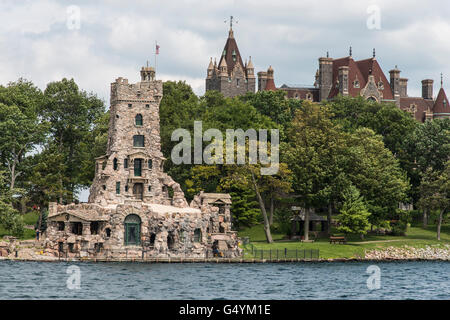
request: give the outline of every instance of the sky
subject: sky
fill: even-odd
[[[402,72],[401,76],[409,79],[408,92],[410,96],[421,96],[421,80],[428,78],[435,79],[435,95],[440,85],[440,74],[444,73],[444,87],[450,87],[450,25],[449,21],[450,3],[446,1],[362,0],[357,1],[239,0],[206,1],[200,0],[173,1],[111,0],[96,1],[16,0],[0,0],[0,49],[0,84],[4,85],[21,77],[31,80],[43,90],[49,82],[60,80],[64,77],[74,79],[82,89],[96,94],[108,104],[110,83],[120,76],[135,82],[139,80],[139,69],[147,63],[155,65],[155,40],[161,48],[156,61],[157,78],[163,80],[186,80],[200,96],[204,93],[206,70],[211,56],[219,58],[228,34],[230,15],[235,16],[234,32],[243,60],[251,56],[257,72],[266,70],[270,65],[274,68],[276,85],[289,84],[312,85],[319,58],[328,52],[334,58],[347,56],[351,45],[355,60],[372,57],[372,50],[376,47],[376,56],[386,75],[396,64]]]
[[[58,0],[0,0],[0,85],[5,85],[22,77],[33,82],[43,90],[49,82],[58,81],[65,77],[74,79],[81,89],[96,94],[109,105],[110,83],[119,77],[128,78],[130,82],[139,82],[139,69],[148,63],[153,67],[155,63],[155,40],[161,48],[156,61],[156,77],[161,80],[186,81],[198,95],[204,94],[206,71],[210,58],[219,58],[228,35],[230,16],[234,16],[234,34],[243,60],[251,56],[256,72],[266,70],[270,65],[274,68],[276,85],[312,85],[318,65],[318,58],[329,54],[333,59],[348,56],[351,45],[354,60],[370,58],[375,47],[377,59],[389,79],[388,72],[397,65],[402,72],[401,77],[408,78],[408,95],[421,96],[421,79],[435,80],[434,95],[438,93],[441,72],[444,78],[444,88],[450,89],[450,2],[437,0],[426,1],[406,0],[301,1],[297,0],[208,0],[126,0],[68,1]],[[79,199],[86,201],[88,192],[84,191]]]

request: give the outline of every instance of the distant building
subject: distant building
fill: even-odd
[[[256,84],[255,69],[251,57],[244,64],[235,39],[231,24],[227,40],[218,64],[216,60],[211,59],[207,69],[206,86],[206,91],[212,90],[216,90],[220,92],[226,97],[232,97],[244,94],[248,92],[255,92]],[[272,66],[268,68],[267,72],[258,72],[258,91],[265,90],[276,90],[274,82]]]
[[[339,95],[356,97],[361,96],[368,100],[380,102],[392,102],[402,109],[409,112],[419,121],[423,121],[441,117],[450,117],[450,106],[441,80],[441,87],[435,100],[433,96],[433,80],[427,79],[422,81],[422,97],[408,97],[407,92],[408,79],[400,77],[400,70],[396,67],[389,71],[389,82],[375,56],[375,49],[372,58],[357,61],[353,59],[351,49],[348,57],[334,59],[327,56],[319,58],[319,68],[316,73],[314,85],[309,87],[283,85],[278,89],[286,91],[288,97],[317,102],[325,100],[331,100]]]

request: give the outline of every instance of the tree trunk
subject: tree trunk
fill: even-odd
[[[307,241],[309,240],[309,215],[310,209],[308,208],[306,208],[305,211],[304,229],[304,240]]]
[[[428,219],[427,214],[427,209],[424,209],[423,212],[423,228],[426,228],[427,226]]]
[[[272,226],[273,224],[274,207],[274,199],[273,195],[271,195],[270,202],[270,210],[269,221],[269,225]]]
[[[264,221],[264,229],[266,237],[267,242],[269,243],[273,243],[273,240],[271,235],[269,222],[264,202],[260,194],[253,172],[251,172],[253,186],[262,212]]]
[[[443,218],[443,214],[444,210],[441,210],[439,216],[437,226],[437,240],[440,240],[441,226]]]
[[[330,203],[328,205],[328,212],[327,219],[328,223],[327,230],[328,235],[331,235],[331,227],[332,211],[332,203],[330,200]]]
[[[43,204],[40,208],[39,222],[38,225],[39,239],[37,240],[40,240],[41,234],[42,221],[43,215],[44,207]]]

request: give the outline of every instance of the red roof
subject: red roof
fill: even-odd
[[[415,106],[416,111],[414,112],[414,116],[417,121],[423,122],[425,119],[425,112],[429,109],[431,110],[433,107],[433,101],[424,99],[421,97],[402,97],[404,98],[400,98],[400,108],[405,111],[412,111],[412,107]]]
[[[236,63],[239,63],[244,71],[245,73],[245,68],[238,48],[236,40],[234,39],[233,32],[231,29],[227,40],[218,65],[220,66],[220,64],[224,58],[225,57],[228,73],[230,75],[234,68]]]
[[[356,61],[355,62],[351,56],[333,60],[333,78],[332,87],[328,99],[338,95],[340,89],[336,87],[339,73],[339,69],[341,66],[345,66],[349,67],[349,83],[348,85],[349,95],[354,97],[360,94],[361,89],[365,87],[368,81],[369,75],[373,75],[377,84],[381,81],[384,87],[382,91],[383,93],[383,99],[393,99],[393,95],[389,83],[376,59],[372,58],[363,60]],[[353,84],[355,80],[359,80],[359,88],[355,88]]]
[[[449,102],[447,98],[446,94],[443,88],[441,88],[435,101],[433,108],[433,113],[450,113],[450,107]]]
[[[269,78],[267,81],[265,89],[267,91],[276,91],[277,89],[275,85],[274,80],[273,78]]]

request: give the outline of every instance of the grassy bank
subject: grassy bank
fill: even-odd
[[[367,235],[363,241],[357,236],[347,236],[348,244],[330,244],[328,239],[318,239],[312,243],[304,243],[297,241],[283,240],[284,234],[272,233],[274,243],[270,244],[266,243],[263,226],[259,225],[239,232],[239,237],[249,237],[251,242],[256,249],[273,250],[283,250],[286,248],[289,250],[320,249],[320,258],[326,259],[347,258],[364,258],[365,250],[380,249],[386,248],[390,246],[394,247],[409,246],[418,248],[428,246],[441,246],[444,244],[450,244],[450,223],[441,227],[441,241],[436,240],[436,225],[431,225],[424,229],[420,227],[409,227],[405,236],[395,236]],[[245,258],[252,258],[250,250],[245,250]]]

